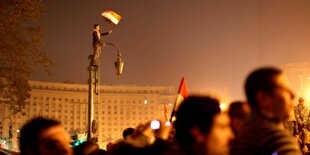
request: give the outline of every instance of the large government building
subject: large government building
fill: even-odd
[[[98,143],[101,148],[105,148],[108,142],[115,141],[122,137],[122,131],[128,127],[136,127],[139,123],[144,123],[153,119],[165,119],[165,106],[167,110],[166,114],[169,118],[176,96],[176,91],[174,87],[170,86],[136,86],[112,85],[110,86],[99,86],[99,95],[95,95],[94,112],[94,118],[98,123],[98,132],[94,135],[98,137]],[[42,116],[55,119],[61,121],[67,131],[72,134],[77,133],[85,133],[87,129],[88,105],[88,85],[79,84],[57,83],[48,82],[30,81],[30,84],[32,89],[29,101],[30,102],[21,113],[13,116],[10,113],[8,106],[4,104],[0,104],[0,111],[1,127],[0,129],[1,141],[6,140],[7,144],[9,143],[12,150],[17,150],[18,132],[22,125],[32,118],[38,116]],[[9,126],[11,123],[13,127],[13,137],[9,139]]]

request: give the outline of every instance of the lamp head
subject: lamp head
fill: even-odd
[[[122,75],[124,64],[124,62],[122,58],[120,53],[118,53],[117,58],[117,59],[114,64],[115,64],[115,67],[118,80],[119,80],[121,75]]]

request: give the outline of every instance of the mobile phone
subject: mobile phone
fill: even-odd
[[[155,130],[160,128],[160,122],[157,120],[152,120],[150,124],[150,128]]]

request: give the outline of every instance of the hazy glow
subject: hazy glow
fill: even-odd
[[[220,103],[220,108],[222,111],[226,111],[228,107],[227,103]]]
[[[183,0],[179,1],[145,0],[136,4],[131,1],[100,1],[96,0],[82,1],[75,1],[74,6],[71,1],[44,1],[45,8],[42,18],[42,27],[47,35],[43,35],[44,43],[42,48],[58,66],[51,69],[52,76],[39,71],[30,79],[35,80],[62,82],[67,79],[77,83],[84,83],[88,78],[88,73],[85,69],[89,63],[87,58],[92,52],[91,39],[93,24],[98,23],[101,28],[101,33],[111,29],[111,25],[106,22],[106,17],[111,18],[115,23],[120,22],[111,13],[103,16],[100,14],[105,10],[111,8],[120,13],[123,21],[113,28],[113,33],[103,37],[103,41],[112,42],[118,45],[122,51],[124,59],[128,64],[120,82],[113,75],[115,69],[111,62],[115,57],[114,49],[104,48],[101,57],[102,75],[101,84],[150,85],[165,85],[178,87],[180,78],[185,76],[188,83],[189,92],[193,93],[224,94],[223,88],[227,88],[231,100],[244,99],[243,83],[248,73],[259,66],[279,66],[283,64],[294,62],[310,62],[310,48],[309,44],[310,38],[310,8],[309,1],[252,0],[234,1],[225,0],[221,1],[207,0],[200,0],[193,2]],[[293,86],[298,87],[298,81]]]
[[[171,122],[167,121],[166,123],[165,121],[165,126],[171,126]]]
[[[309,101],[310,99],[310,89],[309,89],[307,90],[306,91],[306,95],[305,98],[306,96],[306,101]]]

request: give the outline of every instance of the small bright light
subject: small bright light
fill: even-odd
[[[158,120],[154,120],[152,121],[151,122],[151,126],[150,124],[151,129],[159,129],[160,127],[160,122]]]
[[[220,103],[220,109],[222,110],[226,110],[227,108],[227,104],[225,103]]]
[[[144,99],[144,104],[147,104],[148,103],[147,99]]]
[[[172,106],[172,103],[169,103],[169,106]]]
[[[18,129],[15,131],[18,133],[21,131]]]
[[[171,122],[167,121],[165,124],[165,126],[171,126]]]
[[[174,115],[172,118],[172,122],[173,122],[177,119],[176,118]]]

